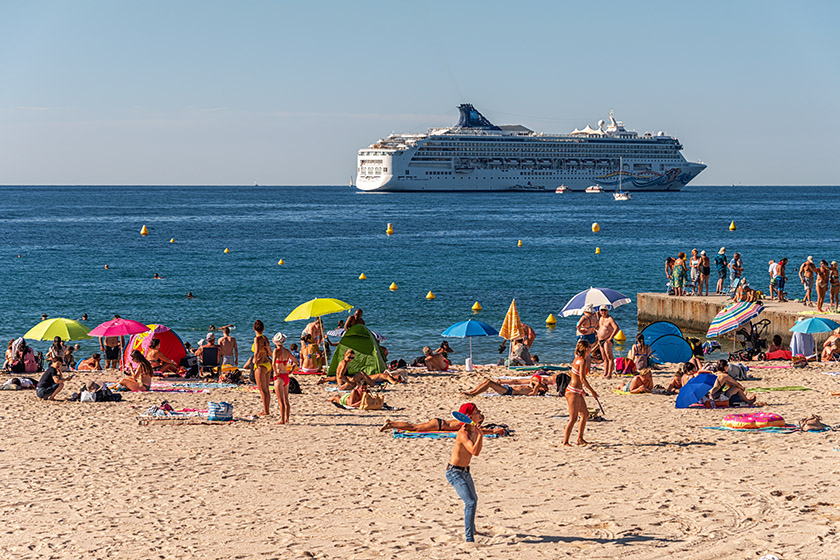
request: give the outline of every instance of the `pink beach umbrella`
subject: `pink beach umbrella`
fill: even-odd
[[[118,318],[103,323],[91,330],[88,334],[92,337],[103,337],[116,336],[121,337],[148,331],[149,327],[142,323],[128,319]],[[120,354],[122,354],[122,340],[120,337]],[[122,371],[122,362],[120,359],[120,371]]]

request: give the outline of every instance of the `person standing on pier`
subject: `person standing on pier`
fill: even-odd
[[[725,254],[726,248],[722,246],[714,260],[718,275],[718,280],[716,288],[716,294],[723,294],[724,281],[727,276],[728,261]]]
[[[808,256],[805,262],[800,266],[799,273],[799,278],[805,290],[805,294],[802,302],[807,306],[812,306],[813,304],[811,297],[815,284],[815,276],[816,268],[812,256]]]
[[[788,300],[783,296],[787,295],[784,289],[787,278],[785,274],[785,269],[789,259],[785,258],[780,259],[776,266],[775,274],[776,290],[778,298],[778,302],[785,302]]]

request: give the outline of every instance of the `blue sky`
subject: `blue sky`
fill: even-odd
[[[459,102],[471,102],[497,124],[520,123],[542,132],[567,132],[607,117],[610,108],[632,130],[666,131],[682,139],[685,158],[710,165],[694,184],[840,184],[834,164],[838,151],[840,80],[840,40],[834,28],[840,14],[837,2],[443,2],[67,1],[4,1],[0,12],[0,184],[346,184],[354,171],[356,150],[391,132],[423,132],[427,127],[454,124]]]

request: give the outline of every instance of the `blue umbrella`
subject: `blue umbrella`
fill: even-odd
[[[797,332],[810,334],[817,333],[823,333],[832,331],[840,327],[840,324],[834,321],[820,317],[813,317],[797,322],[790,330],[790,332]]]
[[[573,315],[582,315],[584,307],[589,304],[593,305],[596,310],[602,306],[606,306],[611,309],[631,302],[630,298],[619,292],[614,290],[603,288],[591,288],[581,292],[574,296],[566,305],[561,312],[562,317],[567,317]]]
[[[464,338],[470,338],[470,361],[472,361],[472,345],[471,338],[477,336],[493,336],[498,335],[498,331],[491,326],[483,322],[473,319],[469,319],[452,325],[442,332],[442,336]]]
[[[686,408],[700,401],[713,387],[717,379],[715,375],[708,373],[700,373],[688,381],[680,390],[676,400],[676,408]]]

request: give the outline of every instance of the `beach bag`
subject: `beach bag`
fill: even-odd
[[[728,370],[728,374],[734,379],[739,381],[748,379],[748,369],[741,364],[729,364]]]
[[[555,378],[557,391],[560,396],[564,395],[567,387],[571,381],[571,377],[566,373],[557,373]]]
[[[208,419],[211,421],[233,421],[233,406],[231,403],[223,402],[208,402]]]
[[[817,432],[830,430],[831,427],[823,423],[820,416],[812,414],[808,417],[800,420],[799,425],[801,431],[813,431]]]
[[[807,360],[805,356],[801,355],[794,355],[792,358],[792,367],[801,368],[807,367]]]
[[[93,392],[86,390],[81,391],[79,401],[82,402],[96,402],[96,392]]]
[[[299,383],[294,377],[290,377],[289,380],[288,390],[290,394],[303,394]]]
[[[362,395],[360,406],[359,405],[360,410],[382,410],[384,405],[384,396],[366,391]]]

